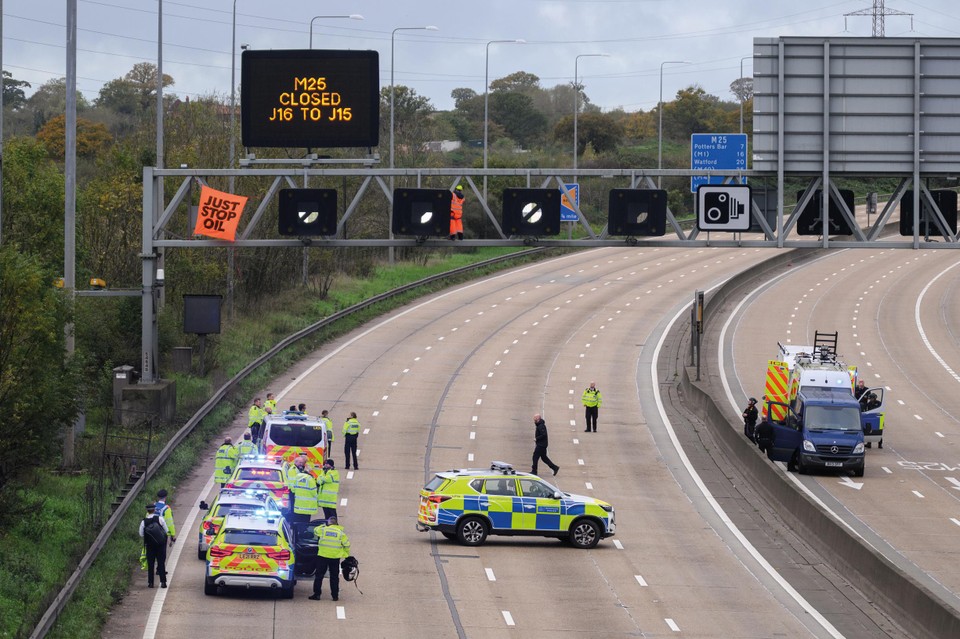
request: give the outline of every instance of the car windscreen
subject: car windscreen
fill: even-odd
[[[268,531],[236,530],[230,530],[225,532],[222,539],[222,543],[249,546],[273,546],[277,545],[277,533]]]
[[[806,408],[805,423],[806,428],[810,430],[822,429],[827,430],[837,430],[853,432],[861,431],[860,413],[858,408],[837,406],[812,406],[807,404]]]
[[[281,446],[314,447],[322,443],[325,430],[325,426],[318,424],[288,423],[271,424],[267,436],[272,443]]]
[[[236,479],[243,480],[248,480],[268,482],[281,482],[283,479],[279,469],[259,468],[241,468]]]

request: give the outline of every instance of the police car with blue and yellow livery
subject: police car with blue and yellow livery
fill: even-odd
[[[535,475],[516,471],[510,464],[494,461],[489,469],[465,469],[440,472],[421,489],[417,529],[423,532],[434,530],[467,546],[480,546],[489,535],[522,535],[554,537],[569,540],[575,547],[587,549],[595,547],[601,539],[615,535],[615,513],[612,505],[594,498],[566,493]]]

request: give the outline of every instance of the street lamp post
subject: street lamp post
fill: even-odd
[[[430,30],[434,31],[439,30],[437,26],[429,25],[420,27],[401,27],[393,29],[391,36],[391,63],[390,86],[390,169],[394,168],[394,147],[395,97],[394,74],[394,61],[395,35],[397,31],[404,30]]]
[[[527,43],[522,39],[514,39],[512,40],[491,40],[486,43],[485,68],[484,108],[484,125],[483,148],[483,167],[485,171],[488,167],[488,111],[489,83],[489,49],[491,44],[498,43]],[[484,201],[487,197],[487,176],[484,174]]]
[[[743,60],[752,59],[753,55],[740,58],[740,73],[739,77],[741,84],[739,88],[741,97],[740,98],[739,132],[742,134],[744,130],[743,126],[744,108],[743,87],[742,83],[743,77]]]
[[[590,54],[579,54],[575,58],[574,95],[575,93],[574,109],[573,132],[574,141],[573,152],[573,169],[576,170],[578,162],[578,136],[577,131],[579,104],[578,66],[579,59],[583,57],[609,57],[609,54],[603,53],[594,53]]]
[[[663,101],[662,97],[663,89],[663,69],[666,64],[690,64],[686,61],[665,61],[660,64],[659,98],[658,105],[658,115],[659,119],[658,128],[658,171],[662,169],[662,117]],[[660,188],[662,176],[658,175],[658,189]]]
[[[314,16],[311,20],[309,26],[309,48],[313,49],[313,24],[316,19],[343,19],[364,20],[363,16],[359,14],[351,14],[349,15],[324,15]]]

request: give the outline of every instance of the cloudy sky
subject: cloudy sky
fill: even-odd
[[[872,12],[873,0],[556,0],[268,0],[236,0],[236,42],[257,49],[293,49],[309,47],[309,26],[313,20],[314,48],[379,50],[381,86],[389,86],[393,43],[395,84],[409,86],[441,110],[452,108],[451,90],[465,86],[482,94],[488,41],[522,39],[527,43],[489,44],[489,76],[491,80],[522,70],[537,75],[545,88],[573,81],[575,69],[590,101],[604,109],[649,110],[658,102],[661,62],[688,61],[663,67],[663,96],[668,100],[680,88],[694,84],[723,99],[732,100],[728,85],[740,75],[741,58],[751,55],[753,37],[803,36],[870,37],[872,16],[843,16],[861,10]],[[232,14],[234,0],[163,0],[163,70],[176,81],[169,91],[183,97],[230,95]],[[139,62],[157,62],[158,0],[78,0],[77,88],[92,101],[106,82],[122,76]],[[35,87],[65,74],[66,0],[0,0],[3,12],[2,68]],[[886,0],[886,10],[913,14],[886,16],[885,30],[887,37],[960,37],[960,4],[955,0]],[[331,17],[351,14],[363,15],[363,21]],[[750,76],[750,59],[743,62],[745,76]],[[407,29],[435,25],[436,31]],[[609,57],[580,57],[601,52]]]

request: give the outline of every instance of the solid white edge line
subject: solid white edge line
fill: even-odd
[[[654,395],[657,409],[669,437],[686,469],[708,503],[727,528],[737,539],[743,547],[779,586],[818,622],[824,630],[837,639],[843,639],[843,635],[798,592],[779,573],[759,552],[728,516],[713,496],[691,463],[679,441],[665,410],[658,383],[654,384]],[[658,380],[657,365],[663,345],[674,324],[684,315],[690,311],[685,305],[669,322],[659,339],[653,354],[651,365],[651,379]],[[724,377],[721,358],[721,377],[729,397],[729,388]],[[720,348],[721,354],[723,349],[723,341],[721,333]],[[721,286],[724,282],[713,287],[707,291]],[[729,317],[735,317],[736,310]],[[723,326],[725,332],[727,324]]]
[[[174,543],[173,551],[167,564],[167,573],[168,579],[173,576],[183,548],[187,544],[190,537],[187,533],[193,526],[200,512],[199,506],[204,497],[210,493],[214,486],[213,473],[203,489],[201,493],[187,517],[181,524],[180,531],[183,531],[183,535],[178,535],[178,541]],[[156,634],[166,596],[170,589],[158,589],[155,596],[149,612],[142,639],[154,639]]]
[[[919,295],[915,304],[915,324],[922,341],[927,349],[936,360],[956,381],[960,382],[960,377],[945,361],[933,347],[926,335],[920,317],[920,308],[923,300],[928,290],[939,278],[958,265],[960,262],[956,262],[943,270],[938,274],[924,287]],[[919,416],[913,415],[919,419]]]

